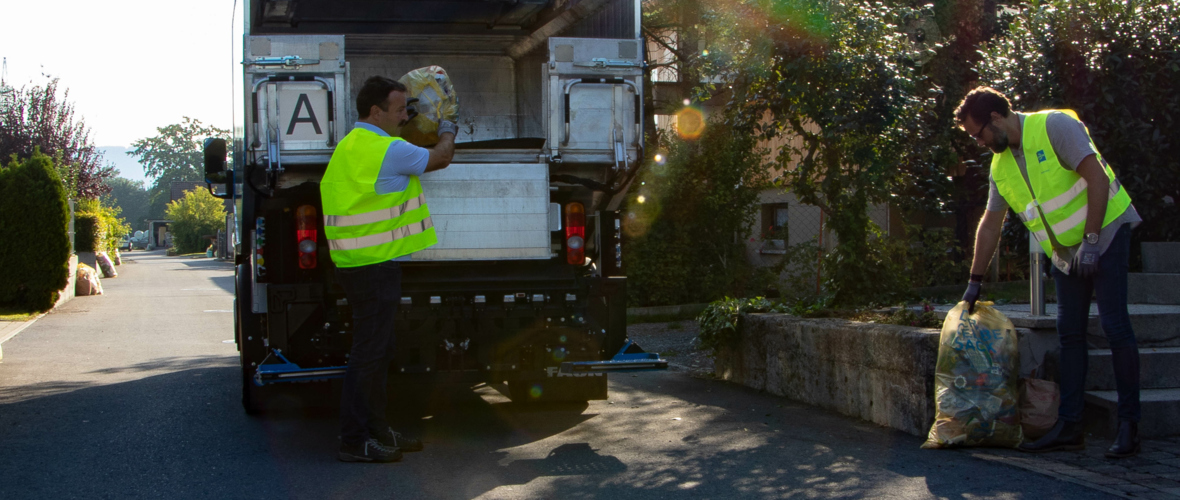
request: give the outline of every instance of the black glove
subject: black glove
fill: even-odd
[[[981,282],[973,281],[969,281],[969,284],[961,300],[968,303],[968,310],[969,314],[973,314],[974,305],[979,298],[981,291]]]

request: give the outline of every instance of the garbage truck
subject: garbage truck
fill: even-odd
[[[667,361],[626,339],[626,253],[623,247],[620,205],[643,160],[643,41],[640,34],[640,0],[393,0],[380,2],[329,0],[247,0],[244,5],[242,48],[235,91],[241,107],[232,142],[213,137],[205,141],[205,179],[212,194],[235,201],[235,339],[240,355],[243,406],[249,414],[264,410],[275,385],[343,377],[351,344],[351,311],[328,252],[319,184],[335,146],[356,124],[355,96],[362,82],[374,74],[394,78],[426,66],[444,67],[460,100],[456,150],[450,167],[420,176],[439,242],[403,261],[403,291],[396,317],[396,357],[391,366],[391,384],[425,377],[436,380],[497,384],[514,401],[582,401],[607,398],[607,372],[666,369]]]

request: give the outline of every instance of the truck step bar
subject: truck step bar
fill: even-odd
[[[309,368],[303,368],[285,358],[280,352],[272,350],[272,354],[278,357],[283,362],[279,363],[263,364],[259,365],[254,376],[254,383],[259,386],[283,382],[301,382],[339,378],[344,378],[346,366]]]
[[[639,345],[628,339],[618,353],[609,360],[601,361],[563,362],[559,372],[568,374],[575,373],[598,372],[626,372],[660,370],[667,370],[669,361],[661,358],[658,353],[646,353]]]

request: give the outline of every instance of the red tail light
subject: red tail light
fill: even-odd
[[[567,257],[567,263],[575,265],[583,265],[585,261],[585,211],[583,203],[573,202],[565,205],[565,230]]]
[[[317,267],[317,210],[312,205],[302,205],[296,210],[295,223],[299,265],[300,269],[312,269]]]

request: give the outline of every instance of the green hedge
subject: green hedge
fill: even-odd
[[[50,309],[56,303],[60,290],[68,284],[70,247],[68,236],[69,210],[65,191],[51,159],[37,152],[33,157],[22,162],[14,161],[0,169],[0,267],[0,305],[43,311]]]
[[[75,252],[96,252],[101,251],[102,231],[101,221],[97,215],[91,214],[75,213]]]

